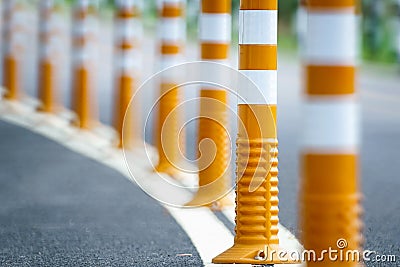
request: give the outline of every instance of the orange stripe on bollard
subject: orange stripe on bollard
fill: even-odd
[[[44,60],[39,64],[39,98],[41,102],[41,104],[38,108],[39,111],[46,112],[53,112],[55,107],[54,102],[54,93],[53,89],[54,87],[53,78],[54,72],[52,63],[48,61]]]
[[[357,181],[353,178],[358,176],[358,160],[357,155],[353,154],[313,154],[305,152],[302,156],[302,177],[305,178],[301,184],[302,192],[300,196],[301,205],[299,211],[301,215],[299,222],[301,233],[300,237],[305,249],[313,250],[317,255],[321,255],[322,251],[329,248],[342,250],[345,256],[350,251],[361,251],[361,246],[363,239],[360,231],[363,227],[361,216],[363,212],[361,205],[362,196],[358,191],[359,186]],[[317,262],[313,261],[307,262],[307,266],[337,266],[337,262],[333,262],[327,257]],[[342,262],[339,266],[352,267],[360,266],[358,260],[349,258],[349,260]],[[344,240],[346,246],[340,247],[338,242]]]
[[[5,98],[10,100],[14,100],[18,99],[19,95],[18,64],[17,60],[12,56],[11,56],[6,55],[4,59],[3,69],[4,85],[7,90],[4,96]]]
[[[159,123],[157,142],[159,154],[159,163],[156,168],[156,171],[169,174],[170,175],[175,175],[178,171],[175,165],[178,163],[179,155],[179,127],[178,123],[180,114],[176,109],[180,101],[179,90],[176,84],[164,84],[161,84],[160,96],[161,95],[158,107],[158,118],[163,123]]]
[[[307,94],[312,95],[340,95],[353,94],[355,91],[355,70],[354,66],[332,66],[312,65],[308,65],[306,73]]]
[[[202,59],[205,60],[220,60],[225,59],[228,57],[229,49],[229,44],[211,43],[202,43],[201,46],[201,51]]]
[[[166,18],[168,17],[172,18],[173,17],[179,17],[183,15],[182,13],[183,11],[181,7],[182,6],[176,5],[178,6],[170,5],[164,5],[161,12],[161,16]]]
[[[127,50],[132,49],[134,48],[134,44],[133,44],[129,42],[124,42],[120,43],[120,44],[118,48],[122,50]]]
[[[198,155],[199,161],[198,165],[199,171],[199,188],[192,200],[185,204],[187,206],[209,206],[217,210],[221,209],[227,205],[232,205],[231,201],[225,197],[230,188],[229,179],[229,164],[228,157],[230,147],[227,126],[227,92],[224,90],[202,89],[200,96],[200,113],[198,135],[198,147],[199,151]],[[204,140],[211,140],[203,143]]]
[[[354,8],[355,6],[356,0],[337,0],[333,1],[319,0],[307,0],[307,6],[312,9],[315,8],[324,8],[328,9],[343,8]]]
[[[229,0],[218,0],[220,1],[212,0],[202,0],[201,3],[201,12],[206,13],[229,13],[230,15],[231,9],[231,1]]]
[[[135,131],[131,128],[134,126],[132,122],[133,116],[132,112],[127,112],[129,103],[133,94],[134,81],[132,77],[128,76],[122,74],[119,78],[118,85],[119,90],[118,95],[116,99],[120,101],[116,106],[115,121],[114,123],[118,133],[119,137],[118,147],[122,148],[123,146],[126,148],[131,148],[133,144],[133,136],[131,136]],[[123,135],[126,137],[123,139]]]
[[[134,17],[139,17],[141,15],[141,11],[136,7],[132,7],[134,8],[124,8],[117,10],[116,16],[120,19],[128,19]]]
[[[240,10],[277,10],[278,8],[278,1],[276,0],[241,0],[240,3]]]
[[[247,139],[272,138],[277,138],[275,123],[276,123],[276,117],[277,109],[276,105],[252,104],[240,104],[238,107],[238,112],[239,118],[242,123],[239,123],[239,131],[243,137],[247,135]]]
[[[84,8],[82,9],[77,10],[74,14],[74,18],[77,20],[82,20],[86,18],[88,13],[88,10]]]
[[[94,126],[93,116],[91,108],[91,102],[92,102],[90,94],[89,83],[89,75],[88,70],[83,67],[79,68],[76,68],[74,74],[74,96],[73,109],[77,115],[77,119],[72,123],[80,128],[85,129],[90,129]]]
[[[277,45],[261,45],[243,44],[239,44],[239,70],[277,70]]]
[[[162,44],[161,47],[161,53],[165,55],[170,54],[178,54],[180,51],[180,46],[178,45]]]
[[[353,251],[360,251],[362,256],[362,251],[360,245],[363,241],[362,234],[356,234],[363,228],[363,224],[361,220],[362,211],[361,204],[362,196],[358,193],[353,194],[337,195],[311,195],[303,196],[302,200],[303,205],[300,210],[304,217],[300,218],[301,234],[301,240],[305,248],[310,250],[315,251],[316,255],[322,255],[323,251],[329,249],[340,251],[344,255],[352,255]],[[307,262],[307,267],[330,266],[335,266],[352,267],[363,266],[356,257],[348,256],[343,257],[349,259],[339,262],[335,262],[327,256],[317,261],[311,260]],[[340,229],[338,229],[338,220],[340,223]],[[361,255],[360,260],[363,260]]]
[[[302,177],[307,177],[307,182],[302,189],[305,192],[309,192],[318,191],[321,195],[352,193],[358,188],[357,182],[351,177],[356,177],[358,174],[358,161],[356,154],[312,154],[309,152],[305,152],[302,157]],[[338,179],[345,181],[345,183],[338,183]]]

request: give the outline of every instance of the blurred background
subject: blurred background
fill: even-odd
[[[361,68],[374,73],[376,69],[381,73],[389,74],[396,76],[400,75],[400,0],[383,0],[379,1],[365,0],[359,2],[360,20],[360,62]],[[115,50],[113,42],[113,23],[115,4],[113,0],[90,0],[93,14],[95,19],[96,44],[93,48],[95,70],[93,76],[96,107],[98,111],[100,121],[106,124],[111,124],[112,115],[114,76],[113,54]],[[38,9],[39,1],[14,0],[18,6],[19,19],[17,33],[17,45],[18,53],[23,63],[21,87],[25,93],[32,97],[37,97],[38,57],[39,45],[38,38],[39,16]],[[296,80],[289,68],[301,64],[301,46],[307,19],[305,13],[301,8],[300,2],[296,0],[279,1],[279,43],[280,63],[286,66],[280,68],[280,72],[284,77],[291,76]],[[56,54],[58,67],[61,71],[57,77],[59,99],[64,106],[69,108],[71,101],[71,56],[72,10],[75,0],[56,0],[56,11],[58,18],[59,28]],[[143,4],[144,39],[141,46],[141,52],[144,56],[143,71],[140,75],[141,82],[150,77],[159,70],[157,59],[158,52],[157,31],[157,8],[160,3],[156,0],[149,1],[145,0]],[[200,0],[188,0],[186,13],[187,19],[187,42],[185,50],[185,60],[189,62],[200,59],[197,35],[198,30],[197,26],[200,4]],[[238,16],[239,0],[232,0],[232,43],[230,57],[230,64],[233,68],[237,67]],[[188,145],[188,155],[191,158],[195,157],[195,147]],[[187,125],[189,133],[195,134],[195,123]],[[4,52],[5,33],[3,28],[2,40],[1,44]],[[154,99],[154,92],[149,92],[145,99]],[[196,93],[186,92],[188,98]],[[232,120],[232,129],[235,129],[235,120]],[[151,136],[146,136],[147,141],[151,140]],[[3,5],[9,0],[3,0]],[[193,111],[197,113],[197,106]],[[5,11],[2,17],[4,22]]]
[[[370,0],[360,0],[361,17],[362,53],[362,59],[365,61],[388,64],[400,63],[400,59],[400,0],[382,0],[378,1]],[[285,1],[279,1],[279,10],[280,48],[290,51],[296,50],[298,32],[302,27],[298,25],[299,19],[299,0],[287,0]],[[188,0],[187,20],[188,30],[188,36],[191,41],[195,41],[196,39],[199,4],[199,0]],[[156,26],[157,1],[145,1],[144,18],[147,32]],[[112,14],[113,4],[113,0],[98,0],[98,4],[103,9],[102,15],[108,17]],[[240,0],[232,0],[232,10],[233,20],[237,22],[237,18]],[[233,23],[233,43],[237,44],[237,23]],[[70,5],[74,0],[64,1],[66,5]]]
[[[360,49],[360,58],[364,65],[374,65],[389,68],[393,71],[400,70],[400,0],[383,0],[379,1],[363,0],[360,4],[360,36],[361,40]],[[19,29],[23,32],[22,38],[30,42],[21,42],[21,53],[23,57],[26,73],[23,86],[29,95],[34,95],[35,89],[32,80],[37,76],[33,67],[37,61],[38,21],[38,0],[31,1],[17,0],[19,6],[24,15],[21,24],[26,25]],[[279,46],[280,52],[294,57],[298,54],[302,33],[305,27],[306,18],[299,7],[299,0],[279,1]],[[111,87],[111,77],[112,71],[106,68],[111,66],[113,48],[112,27],[114,13],[114,0],[91,0],[98,22],[98,49],[102,56],[101,61],[105,68],[102,72],[103,65],[97,73],[111,74],[105,83],[99,81],[99,84],[107,84]],[[154,41],[157,27],[157,6],[159,1],[144,1],[143,12],[143,21],[145,29],[145,36],[148,41],[142,46],[144,53],[148,50],[150,58],[145,64],[157,68],[153,56],[156,50]],[[58,13],[63,23],[63,32],[60,36],[59,65],[64,66],[68,63],[70,52],[71,10],[74,0],[56,0]],[[188,61],[199,59],[196,47],[197,37],[197,24],[199,12],[199,0],[187,0],[187,34],[189,46],[186,52]],[[239,4],[239,0],[232,0],[232,14],[233,18],[232,29],[232,48],[231,59],[234,65],[236,61],[237,37],[237,20]],[[62,87],[69,87],[68,73],[66,67],[63,78]],[[104,114],[100,114],[101,121],[108,122],[110,118]],[[64,94],[65,103],[69,103],[69,94]],[[143,73],[142,78],[147,78],[152,71]]]

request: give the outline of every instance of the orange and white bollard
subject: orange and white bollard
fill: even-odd
[[[213,259],[212,263],[260,264],[291,263],[289,259],[274,257],[273,251],[279,251],[278,225],[279,221],[278,214],[278,146],[276,126],[277,92],[277,31],[278,5],[277,0],[262,1],[256,0],[241,0],[239,18],[239,70],[256,84],[263,97],[252,95],[249,88],[238,88],[240,98],[238,106],[239,124],[237,143],[236,220],[235,237],[233,246]]]
[[[160,88],[160,98],[157,106],[158,112],[157,124],[155,133],[157,146],[159,154],[159,161],[156,167],[156,171],[172,175],[176,175],[179,171],[176,166],[179,162],[183,148],[183,144],[182,139],[179,134],[181,116],[177,108],[180,102],[180,94],[176,77],[162,77]],[[182,51],[186,36],[185,32],[186,30],[184,17],[185,5],[185,0],[162,0],[161,4],[158,34],[160,45],[160,56],[161,70],[182,63]]]
[[[219,209],[226,205],[232,204],[230,200],[225,196],[229,190],[230,186],[229,167],[229,160],[228,158],[230,146],[227,126],[228,98],[227,91],[223,88],[219,88],[215,86],[208,85],[202,87],[200,94],[200,110],[198,134],[198,147],[202,146],[203,155],[199,156],[199,187],[198,191],[192,200],[185,205],[190,206],[210,205],[214,208]],[[201,60],[222,63],[226,63],[228,57],[231,38],[231,0],[201,0],[201,11],[199,25],[199,35],[201,50]],[[211,142],[200,144],[207,139]],[[207,153],[211,155],[204,155]]]
[[[142,4],[140,0],[121,0],[116,2],[117,8],[115,22],[115,43],[116,47],[115,60],[116,64],[115,68],[116,78],[116,84],[114,118],[114,126],[118,133],[118,147],[131,148],[135,143],[138,144],[141,140],[139,120],[140,120],[140,113],[132,113],[132,111],[138,112],[140,110],[138,101],[133,101],[134,108],[127,109],[138,83],[139,76],[141,65],[141,56],[139,48],[142,38],[143,31],[140,16],[142,8]]]
[[[40,20],[39,29],[39,66],[38,89],[38,96],[41,103],[38,108],[39,111],[48,112],[54,112],[57,107],[57,85],[56,81],[57,73],[56,63],[57,61],[55,53],[57,49],[57,40],[60,30],[58,18],[54,11],[55,11],[55,4],[54,0],[41,0],[39,3],[39,22]]]
[[[332,248],[342,252],[342,255],[348,255],[347,251],[360,250],[363,242],[361,231],[363,226],[360,216],[362,211],[358,177],[358,155],[359,137],[358,110],[355,83],[356,72],[355,68],[357,52],[357,23],[355,5],[355,1],[317,0],[308,0],[308,20],[305,65],[306,85],[305,92],[303,149],[301,156],[300,228],[301,232],[301,240],[305,249],[315,251],[317,255],[321,255],[322,251]],[[353,258],[334,261],[326,256],[323,260],[307,262],[307,266],[338,266],[343,267],[358,266],[359,262]]]
[[[85,129],[93,128],[96,120],[94,113],[94,99],[92,70],[93,64],[92,60],[93,44],[95,37],[95,31],[93,14],[93,10],[89,0],[78,0],[74,8],[73,15],[73,62],[72,66],[73,84],[72,105],[72,109],[76,114],[76,118],[73,122],[73,124],[80,128]]]
[[[8,0],[2,2],[3,6],[3,85],[6,89],[4,96],[5,99],[12,100],[17,100],[21,95],[21,83],[20,79],[22,64],[21,51],[23,48],[23,38],[21,38],[24,30],[24,21],[22,15],[20,4],[18,0]]]

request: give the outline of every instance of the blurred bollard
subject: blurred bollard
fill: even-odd
[[[358,159],[359,133],[357,96],[355,94],[355,68],[357,52],[357,25],[355,1],[317,0],[308,0],[308,20],[305,69],[306,81],[304,113],[304,128],[303,147],[301,157],[300,226],[301,234],[301,240],[306,250],[314,250],[318,256],[323,250],[334,249],[342,251],[344,256],[349,251],[362,249],[362,222],[360,218],[362,211],[358,177]],[[332,261],[328,256],[320,261],[308,261],[306,266],[328,266],[343,267],[358,266],[359,262],[355,260]]]
[[[210,205],[215,209],[220,209],[227,205],[233,205],[226,195],[230,187],[229,158],[228,158],[230,146],[228,131],[227,111],[228,113],[227,92],[224,88],[208,85],[204,85],[201,90],[199,127],[198,129],[199,187],[198,191],[192,200],[185,205],[190,206]],[[201,11],[199,23],[199,37],[201,44],[201,59],[205,61],[211,61],[219,63],[227,64],[231,39],[231,0],[201,0]],[[200,146],[202,146],[201,150],[204,155],[200,155]],[[201,143],[207,139],[207,142]]]
[[[3,6],[3,79],[3,84],[7,91],[4,96],[6,99],[13,100],[20,98],[21,94],[21,84],[22,62],[22,51],[24,48],[24,43],[25,23],[22,9],[23,9],[21,1],[15,0],[6,0],[2,2]]]
[[[172,175],[176,175],[179,171],[176,165],[181,158],[180,154],[183,153],[184,147],[183,141],[179,134],[180,123],[182,114],[179,113],[177,108],[180,103],[180,91],[178,85],[177,77],[162,77],[160,88],[160,93],[157,106],[158,110],[157,125],[155,133],[157,146],[159,154],[159,161],[155,171]],[[185,0],[162,0],[161,4],[158,33],[160,45],[160,56],[161,70],[178,64],[182,62],[181,54],[186,37],[185,31],[186,31],[184,15],[185,9]]]
[[[143,37],[141,32],[143,32],[141,19],[142,5],[141,0],[120,0],[116,2],[117,6],[114,29],[114,36],[116,48],[115,57],[115,67],[116,81],[114,116],[114,126],[118,133],[118,147],[131,148],[135,145],[139,145],[141,141],[140,116],[140,104],[134,98],[131,104],[134,108],[127,109],[130,101],[138,85],[139,75],[141,68],[141,54],[139,49]]]
[[[59,48],[58,38],[60,38],[61,26],[61,19],[55,11],[55,0],[41,0],[39,3],[39,66],[38,89],[38,95],[40,103],[38,110],[44,112],[55,112],[57,108],[58,102],[57,95],[58,91],[57,90],[58,86],[57,79],[59,72],[57,68],[57,55]]]
[[[276,126],[277,91],[277,31],[278,5],[277,1],[241,0],[239,18],[239,70],[258,86],[259,96],[254,95],[250,92],[250,88],[238,88],[239,97],[238,104],[239,124],[236,155],[237,155],[236,222],[234,245],[223,253],[215,257],[211,262],[216,263],[256,264],[291,263],[290,259],[274,257],[274,252],[279,251],[278,225],[279,221],[278,214],[278,146]]]
[[[76,114],[76,118],[73,122],[73,124],[82,129],[92,129],[97,121],[95,113],[95,109],[94,105],[95,101],[95,95],[93,91],[93,84],[94,80],[93,73],[93,54],[95,46],[96,36],[96,29],[93,5],[91,5],[91,0],[78,0],[74,6],[73,15],[73,56],[72,68],[73,82],[72,105],[72,109]]]

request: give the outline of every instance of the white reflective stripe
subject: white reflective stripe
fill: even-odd
[[[45,59],[49,59],[52,58],[51,55],[52,48],[49,44],[43,43],[45,44],[41,44],[39,50],[39,58],[43,60]]]
[[[22,50],[23,51],[26,46],[26,35],[22,32],[14,32],[11,36],[9,40],[9,48],[8,46],[9,51],[7,52],[12,53],[20,54]],[[18,56],[20,56],[19,54]]]
[[[74,24],[73,32],[74,36],[85,36],[89,31],[88,27],[86,23],[76,22],[75,26]]]
[[[58,39],[54,38],[52,38],[48,43],[44,43],[40,45],[39,52],[39,58],[49,60],[53,59],[59,54],[63,52],[61,48],[60,50],[60,42]]]
[[[299,6],[296,16],[296,26],[297,34],[301,36],[302,37],[304,37],[307,31],[307,19],[308,13],[306,8],[302,6]]]
[[[202,89],[224,90],[228,90],[230,88],[226,88],[219,86],[222,80],[223,84],[228,84],[231,77],[230,73],[225,71],[223,68],[215,68],[217,69],[209,68],[200,68],[200,73],[201,81],[204,81],[201,86]],[[215,81],[220,81],[220,83],[219,83]]]
[[[87,47],[80,47],[75,49],[73,53],[73,60],[74,64],[75,64],[79,65],[88,63],[91,59],[91,57]]]
[[[137,9],[142,10],[143,8],[143,1],[141,0],[117,0],[116,3],[118,8],[122,9],[127,8],[129,9],[134,8],[139,8]]]
[[[85,8],[89,7],[89,4],[90,0],[78,0],[77,5],[77,6],[81,8]]]
[[[239,44],[277,44],[277,22],[278,14],[277,10],[239,10]]]
[[[54,1],[52,0],[44,0],[40,1],[40,9],[45,10],[49,9],[54,7]]]
[[[160,70],[164,70],[165,69],[182,63],[183,61],[183,57],[179,54],[175,54],[177,55],[165,55],[161,56],[160,61]]]
[[[142,39],[143,33],[143,28],[141,22],[141,20],[137,18],[130,18],[128,19],[119,19],[116,21],[115,30],[115,35],[116,41],[120,41],[126,39],[138,41]]]
[[[228,43],[230,43],[231,37],[231,14],[217,14],[201,13],[199,23],[200,30],[199,35],[199,39],[204,42]]]
[[[134,2],[138,2],[134,0],[116,0],[116,4],[118,8],[132,8],[136,5],[138,4]]]
[[[60,33],[62,31],[63,27],[63,22],[61,17],[56,14],[52,14],[48,20],[41,20],[39,26],[40,26],[39,29],[40,32],[46,34]]]
[[[186,33],[185,35],[186,27],[185,22],[183,18],[177,17],[179,18],[164,18],[160,19],[160,22],[158,30],[159,30],[158,35],[162,41],[169,42],[177,42],[184,41],[185,39]]]
[[[97,22],[95,18],[90,17],[86,17],[86,18],[79,20],[74,21],[73,28],[73,34],[77,36],[83,36],[89,34],[94,34],[96,30],[97,26]]]
[[[138,71],[141,69],[142,55],[139,50],[135,49],[130,49],[129,51],[125,51],[117,53],[117,60],[116,64],[118,69],[120,70],[131,71]]]
[[[328,12],[309,12],[308,17],[308,29],[306,35],[306,59],[308,63],[339,64],[355,64],[355,60],[357,55],[357,28],[356,17],[354,13],[346,12],[326,13]]]
[[[206,60],[202,59],[201,61],[207,62],[211,62],[220,64],[228,66],[230,66],[230,63],[228,59],[208,59]]]
[[[303,143],[304,147],[312,149],[340,149],[353,148],[359,146],[359,107],[353,97],[348,98],[335,98],[331,100],[321,100],[321,98],[307,100],[304,106],[304,130]]]
[[[160,71],[162,71],[170,67],[178,65],[184,62],[184,58],[181,54],[177,54],[175,55],[165,55],[161,57],[160,64]],[[183,74],[178,72],[179,69],[173,68],[174,69],[164,72],[161,73],[160,78],[162,83],[174,83],[179,84],[181,80],[182,75]]]
[[[50,32],[51,24],[50,20],[40,20],[39,25],[39,32],[42,33],[48,33]]]
[[[240,72],[248,77],[257,87],[259,91],[255,91],[250,88],[246,88],[246,86],[239,86],[238,93],[239,94],[238,99],[238,103],[255,104],[277,104],[277,70],[240,70]]]
[[[185,0],[162,0],[162,3],[167,4],[165,5],[176,4],[174,5],[182,3],[183,4]]]
[[[13,27],[24,27],[28,26],[26,22],[30,19],[28,18],[29,14],[29,13],[26,12],[28,11],[22,10],[16,10],[12,15],[12,20],[11,22]]]

